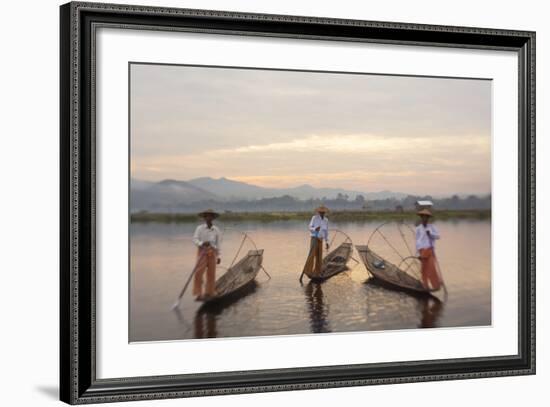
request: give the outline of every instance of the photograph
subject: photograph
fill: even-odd
[[[168,6],[72,2],[59,6],[58,80],[59,88],[59,308],[58,313],[59,399],[70,404],[158,400],[305,390],[351,394],[351,387],[370,386],[369,395],[387,402],[386,385],[438,382],[445,388],[481,378],[484,386],[496,386],[509,376],[533,376],[537,373],[536,218],[536,45],[539,25],[525,11],[523,23],[496,21],[489,11],[438,13],[422,22],[392,6],[378,16],[372,7],[350,10],[311,8],[222,9],[205,5]],[[515,7],[511,19],[523,14]],[[498,377],[494,385],[483,379]]]
[[[466,328],[492,326],[491,207],[492,177],[492,80],[487,78],[463,78],[275,69],[228,66],[182,65],[132,61],[128,63],[129,77],[129,209],[129,283],[128,342],[141,342],[422,329]]]

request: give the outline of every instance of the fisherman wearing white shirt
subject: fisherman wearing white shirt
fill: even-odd
[[[221,235],[220,231],[218,227],[212,224],[211,224],[210,228],[207,224],[200,224],[195,230],[193,238],[193,242],[196,246],[200,248],[205,244],[210,246],[215,250],[218,257],[220,257],[220,243]]]
[[[328,218],[326,217],[324,212],[319,212],[318,214],[314,215],[311,219],[309,226],[311,237],[316,237],[321,240],[324,240],[328,247]]]
[[[440,238],[439,232],[434,225],[430,223],[425,224],[421,222],[416,228],[416,243],[417,257],[419,254],[419,250],[422,249],[430,248],[430,247],[435,249],[435,244],[434,240],[436,240]]]
[[[438,290],[442,283],[441,279],[437,270],[437,267],[435,255],[435,243],[434,241],[440,238],[439,233],[433,224],[428,223],[429,218],[433,216],[429,210],[423,209],[417,213],[421,218],[421,222],[416,228],[415,234],[416,240],[416,253],[421,262],[422,283],[426,289]]]
[[[302,275],[305,273],[309,275],[313,274],[317,275],[321,274],[322,260],[322,244],[324,239],[326,249],[329,250],[328,235],[328,219],[325,215],[329,209],[322,205],[316,209],[317,214],[313,216],[309,224],[309,229],[311,237],[310,244],[310,250],[308,258],[306,261]]]
[[[193,289],[193,295],[195,295],[197,300],[204,300],[215,295],[215,284],[216,264],[220,264],[221,260],[220,255],[221,233],[218,227],[213,224],[213,220],[220,215],[214,211],[209,209],[199,213],[199,216],[204,218],[205,222],[197,227],[193,236],[193,242],[198,248],[196,268]],[[203,277],[206,271],[206,291],[204,296],[202,293]]]

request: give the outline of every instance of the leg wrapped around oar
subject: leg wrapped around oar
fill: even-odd
[[[314,275],[320,275],[322,271],[322,241],[316,237],[311,237],[309,253],[300,278],[300,281],[302,281],[303,275],[306,274],[309,276]]]
[[[422,282],[425,288],[431,290],[438,290],[441,285],[441,281],[437,269],[433,248],[419,249],[421,265]]]
[[[202,299],[205,297],[211,297],[215,295],[215,285],[216,263],[216,251],[211,247],[199,249],[197,259],[197,269],[195,275],[193,287],[193,293],[198,299]],[[203,277],[206,273],[206,291],[203,297]]]

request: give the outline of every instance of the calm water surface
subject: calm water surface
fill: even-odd
[[[254,285],[237,299],[213,308],[200,309],[200,303],[195,302],[189,288],[181,303],[179,311],[172,311],[171,306],[189,276],[194,265],[196,249],[190,240],[196,225],[184,223],[178,224],[136,223],[130,226],[130,341],[141,341],[225,337],[233,337],[401,329],[428,327],[478,326],[491,324],[491,221],[460,221],[435,222],[441,234],[436,250],[449,294],[445,303],[426,298],[416,297],[379,286],[370,279],[365,267],[351,260],[348,264],[350,270],[334,277],[321,284],[311,284],[305,276],[303,287],[297,282],[310,247],[306,223],[297,221],[230,223],[217,223],[224,231],[222,254],[222,266],[229,266],[243,238],[239,231],[247,231],[258,247],[264,249],[264,266],[272,278],[261,271]],[[346,232],[356,244],[366,244],[368,237],[379,223],[332,223],[332,227]],[[400,254],[408,255],[408,249],[397,227],[384,228],[385,236]],[[398,263],[395,252],[377,233],[371,242],[371,247],[389,260]],[[414,248],[414,239],[408,228],[402,228],[408,245]],[[342,235],[335,233],[334,247],[344,239]],[[248,243],[243,248],[241,255],[253,247]],[[218,267],[217,276],[226,270]],[[358,253],[352,255],[358,260]]]

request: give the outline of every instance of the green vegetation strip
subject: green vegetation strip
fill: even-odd
[[[328,214],[329,219],[334,222],[359,221],[409,220],[417,218],[415,211],[398,212],[368,211],[333,211]],[[298,220],[309,220],[313,214],[312,212],[231,212],[221,214],[219,219],[225,221],[252,221],[265,222]],[[139,212],[131,215],[131,222],[142,223],[150,222],[161,223],[174,223],[197,222],[198,218],[196,214],[177,213],[161,213]],[[490,219],[491,215],[491,210],[443,210],[439,211],[434,211],[435,219],[445,220],[462,219],[468,219],[481,220]]]

